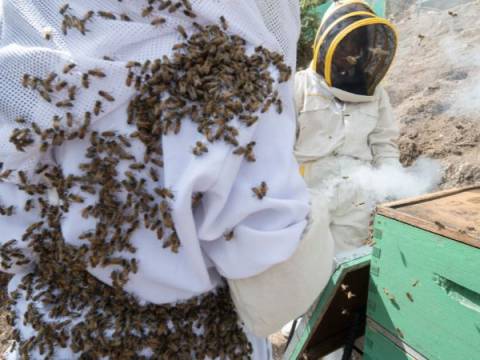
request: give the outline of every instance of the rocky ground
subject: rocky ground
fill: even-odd
[[[412,7],[393,18],[399,29],[400,43],[397,59],[386,82],[396,114],[401,126],[401,136],[399,140],[403,163],[408,166],[421,155],[439,159],[445,168],[443,188],[480,184],[480,24],[478,20],[480,13],[480,1],[473,1],[466,4],[448,8],[442,6],[438,9],[427,7]]]

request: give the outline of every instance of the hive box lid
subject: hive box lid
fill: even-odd
[[[461,189],[457,189],[440,192],[419,197],[384,204],[378,207],[377,213],[386,217],[394,219],[428,231],[475,247],[480,249],[480,186],[475,186]]]

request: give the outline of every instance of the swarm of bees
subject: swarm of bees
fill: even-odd
[[[93,83],[100,82],[109,75],[104,69],[82,69],[74,63],[66,63],[61,74],[51,73],[44,78],[26,73],[21,80],[27,90],[36,92],[62,114],[53,116],[50,128],[42,128],[33,121],[19,118],[10,139],[19,152],[36,145],[43,152],[80,138],[88,142],[84,161],[77,166],[81,174],[65,174],[60,165],[40,164],[34,173],[42,176],[42,183],[31,182],[26,173],[7,170],[0,174],[0,181],[16,174],[20,180],[19,189],[31,196],[22,206],[25,211],[39,210],[41,220],[30,225],[21,238],[35,254],[35,270],[25,277],[10,299],[12,311],[20,298],[30,303],[23,317],[15,313],[11,323],[22,321],[37,330],[31,338],[23,338],[17,330],[16,338],[22,359],[26,359],[36,350],[45,358],[55,358],[55,348],[68,346],[83,358],[96,359],[107,357],[118,359],[142,358],[141,351],[148,348],[159,358],[217,358],[248,359],[253,350],[241,328],[227,289],[223,287],[211,293],[174,306],[141,305],[122,289],[138,271],[140,261],[135,257],[136,249],[130,240],[137,229],[144,228],[152,232],[165,247],[174,253],[180,252],[181,244],[172,215],[172,203],[175,199],[174,191],[163,186],[163,163],[162,142],[163,136],[179,134],[185,121],[194,122],[201,139],[193,145],[192,155],[201,158],[209,155],[208,144],[222,142],[232,148],[233,153],[252,163],[256,161],[254,141],[241,145],[238,138],[242,130],[259,122],[259,114],[275,109],[282,113],[282,102],[274,85],[288,80],[292,74],[281,55],[259,46],[252,55],[246,52],[246,41],[239,36],[227,34],[228,23],[222,15],[218,24],[202,25],[192,22],[193,33],[179,26],[180,43],[173,46],[173,56],[139,62],[127,62],[125,85],[136,91],[127,108],[127,123],[135,128],[131,134],[91,129],[93,118],[101,116],[108,104],[116,101],[113,91],[99,90],[90,110],[80,115],[74,108],[78,91],[88,91]],[[75,247],[66,243],[61,230],[61,219],[73,205],[80,206],[82,218],[95,218],[96,226],[80,235],[83,246]],[[84,35],[88,33],[86,25],[97,18],[113,21],[130,21],[130,15],[91,10],[78,18],[67,3],[59,11],[63,18],[63,33],[76,29]],[[189,1],[149,0],[140,13],[156,27],[166,22],[159,12],[181,12],[192,21],[196,16]],[[0,262],[6,268],[28,264],[27,258],[14,240],[0,247]],[[111,286],[100,282],[88,273],[87,267],[112,267]],[[251,190],[260,201],[268,194],[268,184],[263,182]],[[141,142],[145,149],[142,160],[131,154],[132,142]],[[200,206],[204,194],[192,194],[192,209]],[[48,194],[52,188],[58,196],[59,204],[50,204]],[[235,240],[235,229],[227,229],[224,234],[225,241]],[[13,215],[16,208],[1,206],[0,215]],[[61,78],[78,72],[78,84]],[[119,162],[128,162],[127,171],[119,171]],[[88,203],[85,198],[95,194],[96,203]],[[208,339],[197,333],[202,328]],[[272,69],[276,69],[277,79],[272,76]]]

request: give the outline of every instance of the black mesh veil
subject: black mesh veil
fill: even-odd
[[[346,1],[333,5],[335,8],[327,13],[320,26],[314,45],[314,58],[312,62],[312,68],[322,76],[328,85],[336,88],[363,95],[372,95],[378,85],[385,76],[393,61],[397,45],[397,38],[395,30],[388,21],[375,15],[368,5],[359,1],[350,2]]]

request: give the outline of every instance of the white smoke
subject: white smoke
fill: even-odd
[[[420,158],[414,165],[408,168],[404,168],[399,165],[385,165],[379,168],[373,168],[369,166],[360,167],[351,174],[349,181],[356,187],[360,187],[365,195],[368,205],[373,208],[376,204],[384,202],[422,195],[431,192],[435,190],[441,182],[443,175],[443,170],[439,161],[427,158]]]

